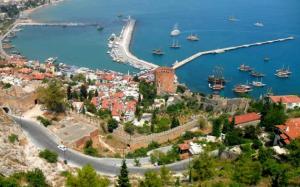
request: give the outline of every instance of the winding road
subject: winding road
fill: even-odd
[[[60,144],[59,139],[51,133],[48,129],[41,125],[35,122],[24,119],[24,118],[13,116],[14,119],[21,127],[33,142],[35,144],[39,147],[43,149],[48,149],[57,152],[61,159],[65,159],[72,165],[76,166],[81,167],[87,164],[91,164],[98,172],[107,175],[118,175],[120,170],[121,162],[122,164],[122,159],[118,158],[98,158],[85,155],[77,151],[70,149],[66,149],[65,153],[56,147]],[[126,159],[127,166],[130,173],[137,173],[142,174],[149,170],[159,170],[161,166],[141,167],[133,167],[134,159]],[[185,160],[170,164],[166,166],[173,171],[181,171],[187,168],[189,160]],[[140,160],[141,164],[149,162],[149,158],[141,158]]]

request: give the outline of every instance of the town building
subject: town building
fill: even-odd
[[[300,107],[300,97],[296,95],[284,95],[280,96],[269,96],[269,101],[272,103],[282,103],[285,107],[287,109],[294,109],[296,107]]]
[[[234,117],[234,119],[235,127],[238,127],[242,128],[248,126],[255,126],[259,124],[260,122],[260,118],[261,118],[260,114],[252,112],[253,113],[250,113],[239,115],[229,117],[229,119],[228,119],[231,124],[232,121]]]
[[[173,94],[176,92],[175,75],[175,70],[169,67],[159,67],[154,70],[155,78],[155,82],[157,90],[157,94],[160,95],[169,94]]]
[[[285,144],[290,144],[291,141],[297,138],[300,138],[300,118],[290,118],[292,119],[288,119],[284,124],[276,126],[276,133],[277,135],[274,141],[274,144],[284,145]]]

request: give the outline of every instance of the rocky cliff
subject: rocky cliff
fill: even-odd
[[[60,176],[61,171],[69,170],[69,167],[60,162],[53,164],[51,164],[40,158],[38,156],[39,151],[30,140],[26,137],[24,133],[18,124],[17,124],[0,109],[0,170],[0,174],[8,176],[15,172],[31,170],[35,168],[40,168],[44,173],[47,178],[48,183],[54,186],[63,186],[64,182],[64,178]]]

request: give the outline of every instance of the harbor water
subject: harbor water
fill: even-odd
[[[264,93],[270,88],[276,94],[300,94],[300,2],[296,0],[283,1],[279,0],[256,0],[252,1],[242,0],[213,1],[207,0],[191,0],[181,1],[167,0],[163,1],[155,0],[150,1],[130,0],[126,1],[116,0],[107,1],[103,0],[66,0],[54,6],[50,6],[38,10],[31,15],[32,19],[42,22],[65,22],[98,23],[105,27],[101,32],[94,27],[52,27],[32,26],[24,27],[22,31],[18,33],[12,43],[22,54],[30,59],[37,59],[42,61],[51,56],[58,57],[60,61],[69,64],[88,67],[95,69],[110,69],[123,72],[137,72],[139,71],[127,65],[113,62],[107,52],[107,40],[112,33],[119,33],[124,25],[122,19],[129,14],[137,21],[131,45],[131,50],[137,57],[158,65],[171,66],[176,60],[180,61],[198,52],[227,47],[294,36],[295,40],[236,50],[214,55],[205,55],[177,69],[176,73],[181,83],[185,83],[191,90],[207,93],[212,93],[208,86],[207,78],[213,71],[214,67],[218,66],[222,67],[225,79],[229,81],[221,95],[232,97],[236,96],[232,90],[236,84],[250,82],[257,79],[251,77],[246,72],[239,72],[237,68],[241,64],[246,64],[267,75],[261,80],[268,85],[263,88],[255,88],[249,95],[256,97]],[[176,22],[182,34],[175,38],[181,44],[181,49],[170,49],[173,39],[169,34]],[[274,74],[282,66],[289,67],[293,73],[289,79],[278,79]],[[185,39],[189,34],[197,34],[201,40],[193,42]],[[162,49],[166,54],[162,56],[154,56],[151,51],[158,48]],[[239,21],[228,21],[229,16],[234,16]],[[262,22],[264,27],[253,26],[257,22]],[[270,61],[264,62],[264,57],[269,57]]]

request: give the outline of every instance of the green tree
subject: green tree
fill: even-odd
[[[118,185],[116,186],[121,187],[129,187],[131,186],[128,175],[128,171],[125,159],[122,162],[121,170],[120,171],[120,175],[118,177]]]
[[[118,127],[118,121],[114,120],[116,119],[111,118],[111,120],[110,118],[107,124],[107,127],[109,132],[112,133],[114,130],[115,129]]]
[[[67,90],[67,98],[68,100],[72,99],[72,89],[71,85],[68,85]]]
[[[141,100],[140,104],[145,107],[147,108],[148,107],[152,104],[153,104],[154,100],[156,96],[156,88],[154,83],[149,83],[144,80],[142,80],[141,82],[140,80],[139,87],[139,93],[143,96],[143,100]]]
[[[47,86],[45,87],[41,87],[37,89],[37,92],[39,100],[41,101],[48,110],[55,112],[63,112],[65,109],[66,104],[65,101],[65,92],[63,88],[63,86],[60,81],[54,80],[50,80],[52,81],[49,81]]]
[[[263,126],[265,127],[267,131],[273,132],[276,124],[277,125],[284,124],[287,119],[287,115],[286,115],[284,107],[281,103],[277,104],[275,104],[275,103],[271,105],[268,103],[266,103],[262,112],[261,122],[261,126]]]
[[[272,158],[274,154],[274,151],[273,150],[269,148],[265,148],[261,147],[258,152],[258,160],[262,163],[269,159],[270,158]]]
[[[218,137],[220,137],[221,133],[222,123],[222,119],[220,118],[216,118],[218,119],[213,120],[213,126],[212,135]]]
[[[134,164],[136,167],[140,167],[141,165],[140,161],[138,160],[140,159],[134,158]]]
[[[211,157],[204,153],[202,154],[200,154],[199,157],[194,160],[192,164],[192,178],[195,180],[206,180],[211,179],[214,175],[214,159]]]
[[[10,143],[15,143],[13,142],[18,141],[18,135],[11,133],[13,134],[9,135],[8,139]]]
[[[253,161],[249,158],[245,156],[241,158],[240,159],[235,165],[235,167],[233,175],[233,179],[238,182],[241,183],[249,185],[256,185],[261,178],[262,170],[261,164],[257,161]]]
[[[89,140],[85,143],[84,149],[84,153],[91,156],[96,156],[94,157],[98,156],[98,150],[93,147],[93,142],[91,139]]]
[[[88,99],[91,100],[94,96],[95,95],[94,90],[90,90],[88,93]]]
[[[167,186],[172,184],[173,183],[173,179],[170,169],[166,168],[168,167],[163,166],[162,168],[161,166],[160,172],[160,176],[163,186]]]
[[[235,145],[239,145],[245,142],[245,139],[243,137],[243,131],[241,129],[237,128],[234,129],[234,130],[226,134],[225,139],[225,144],[231,146]]]
[[[58,154],[55,152],[51,151],[47,149],[44,150],[40,152],[39,153],[39,157],[44,158],[47,162],[52,163],[56,163],[58,159]]]
[[[82,84],[80,88],[80,96],[81,100],[86,99],[87,99],[88,94],[86,85],[84,84]]]
[[[143,181],[140,181],[140,182],[139,186],[142,187],[163,187],[163,183],[161,178],[160,178],[156,172],[152,171],[149,171],[145,173],[145,177]]]
[[[90,165],[85,165],[82,169],[78,169],[77,171],[77,175],[67,174],[66,186],[71,187],[105,187],[109,186],[109,182],[110,183],[108,179],[97,174],[97,173],[94,168]]]
[[[267,159],[263,164],[263,175],[271,177],[272,183],[272,187],[274,187],[287,186],[289,178],[288,173],[288,172],[291,168],[286,164],[279,164],[276,160],[272,159]]]
[[[171,123],[171,128],[174,128],[180,126],[180,123],[178,119],[179,118],[173,117]]]
[[[26,179],[28,183],[28,186],[33,187],[45,187],[50,186],[46,183],[46,179],[43,173],[40,169],[35,169],[32,171],[28,171],[26,174]]]
[[[256,127],[252,126],[246,126],[244,130],[244,138],[251,139],[253,140],[259,138],[257,137],[258,133],[258,129]]]
[[[292,165],[297,166],[295,167],[300,167],[300,139],[296,139],[292,141],[287,147],[289,151],[288,159]]]
[[[135,130],[135,128],[132,122],[127,122],[126,124],[125,122],[124,128],[125,132],[126,132],[131,135],[133,135]]]

